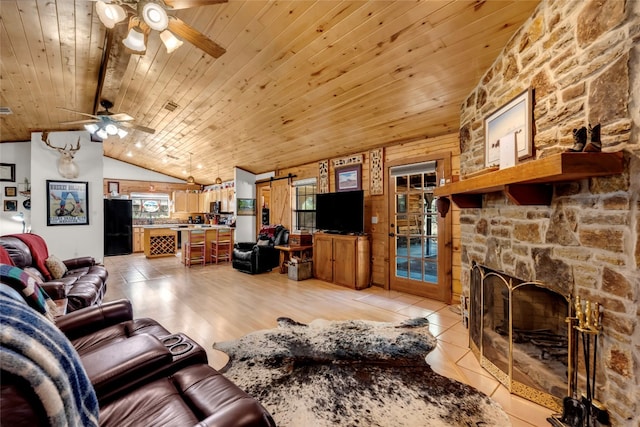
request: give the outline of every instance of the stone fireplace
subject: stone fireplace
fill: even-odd
[[[528,282],[474,263],[471,273],[470,294],[474,303],[470,314],[470,341],[472,350],[482,365],[513,393],[555,410],[560,411],[562,398],[568,394],[568,374],[574,368],[569,366],[570,334],[567,318],[571,316],[570,297],[537,282]]]
[[[572,129],[601,123],[603,152],[623,152],[624,173],[549,184],[550,202],[543,204],[518,205],[502,191],[487,192],[479,196],[479,206],[461,208],[453,214],[459,215],[460,241],[460,281],[463,294],[470,296],[470,331],[476,352],[486,345],[496,347],[491,364],[497,367],[512,392],[521,395],[520,384],[528,385],[521,372],[520,348],[509,325],[516,329],[548,329],[551,325],[529,325],[528,315],[516,320],[517,313],[539,313],[535,300],[541,297],[558,310],[550,315],[558,325],[567,312],[566,297],[570,295],[597,302],[604,308],[597,360],[596,397],[609,411],[612,426],[640,426],[640,213],[640,1],[619,0],[553,1],[542,0],[535,12],[513,37],[461,106],[460,123],[460,182],[470,175],[484,173],[484,118],[529,87],[533,90],[533,158],[520,160],[526,162],[544,158],[567,150],[573,144]],[[562,384],[546,379],[536,379],[533,389],[555,398],[562,393]],[[546,351],[530,358],[546,370],[556,372]],[[476,283],[475,265],[484,266],[483,274],[492,285]],[[483,297],[492,301],[491,316],[482,305]],[[557,375],[566,388],[566,376],[559,367]],[[577,392],[584,392],[584,380],[578,377]],[[581,356],[578,352],[578,374],[583,375]],[[521,299],[521,291],[530,295]]]

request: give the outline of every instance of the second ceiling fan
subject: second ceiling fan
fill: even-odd
[[[134,54],[144,54],[146,50],[146,43],[150,30],[160,31],[160,37],[169,54],[183,43],[176,36],[180,37],[217,59],[227,51],[202,33],[175,16],[171,16],[166,12],[194,7],[218,4],[227,2],[227,0],[96,0],[96,10],[100,21],[108,28],[112,28],[117,24],[124,21],[128,17],[128,31],[127,36],[122,43]]]

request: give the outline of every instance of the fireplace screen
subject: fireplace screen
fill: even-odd
[[[472,267],[471,282],[472,305],[470,315],[470,336],[472,348],[483,366],[513,393],[558,411],[563,397],[567,395],[569,364],[568,319],[571,309],[569,296],[565,296],[536,282],[526,282],[476,264]]]

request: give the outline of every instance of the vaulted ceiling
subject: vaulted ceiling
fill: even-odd
[[[33,131],[80,130],[82,125],[61,125],[86,117],[57,107],[93,114],[103,109],[98,102],[104,98],[114,103],[111,112],[130,114],[138,125],[155,129],[153,134],[133,129],[125,138],[111,137],[104,141],[104,155],[184,179],[192,156],[192,173],[198,183],[210,184],[218,177],[232,179],[234,165],[257,174],[395,143],[458,131],[460,106],[517,29],[530,16],[540,0],[454,1],[233,1],[216,5],[216,0],[179,0],[184,4],[200,5],[170,12],[227,50],[217,59],[188,43],[168,55],[157,31],[150,31],[145,55],[129,54],[120,43],[127,31],[126,21],[107,31],[95,11],[95,0],[3,0],[0,4],[0,107],[9,107],[13,113],[0,115],[0,142],[27,141]]]

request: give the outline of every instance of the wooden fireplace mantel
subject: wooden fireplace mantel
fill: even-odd
[[[512,167],[487,173],[437,187],[434,191],[434,196],[449,197],[459,208],[482,208],[482,196],[486,193],[502,191],[517,205],[550,205],[553,191],[551,183],[574,181],[597,176],[603,176],[619,174],[624,170],[622,151],[611,153],[577,153],[567,152],[555,154],[541,159],[525,162]]]

